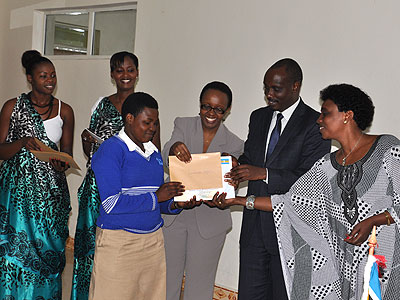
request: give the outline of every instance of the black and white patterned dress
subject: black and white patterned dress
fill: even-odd
[[[70,209],[70,198],[65,173],[56,171],[48,162],[41,161],[24,147],[11,158],[3,162],[0,167],[0,299],[32,299],[61,300],[61,274],[65,265],[65,243],[68,236],[68,221]],[[10,124],[6,142],[11,143],[25,137],[35,137],[54,150],[58,150],[57,145],[48,138],[42,120],[26,94],[22,94],[17,100],[10,118]]]
[[[396,223],[389,226],[378,226],[377,231],[378,248],[374,249],[376,254],[385,256],[388,262],[381,281],[383,300],[394,300],[400,298],[400,234],[399,230],[400,220],[400,142],[395,136],[383,135],[378,137],[368,153],[359,161],[351,165],[342,166],[336,162],[335,153],[327,154],[294,184],[288,194],[272,196],[274,217],[288,294],[292,300],[319,299],[335,300],[339,299],[352,300],[360,300],[363,290],[363,275],[369,248],[366,240],[361,246],[354,246],[343,241],[355,225],[369,217],[388,210]]]

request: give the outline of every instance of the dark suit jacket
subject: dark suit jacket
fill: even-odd
[[[248,164],[260,167],[266,167],[268,174],[268,185],[264,180],[249,181],[247,195],[263,196],[286,193],[297,179],[312,167],[317,160],[330,151],[331,144],[331,140],[323,140],[319,130],[319,126],[316,122],[320,114],[300,100],[299,104],[293,113],[282,133],[274,151],[268,159],[267,163],[264,166],[266,142],[268,132],[273,113],[272,109],[268,107],[263,107],[252,112],[250,119],[248,136],[245,145],[244,152],[239,159],[240,164]],[[276,254],[278,253],[275,229],[272,213],[262,211],[244,209],[240,241],[241,247],[245,247],[249,243],[256,224],[256,214],[260,214],[262,238],[267,249]]]

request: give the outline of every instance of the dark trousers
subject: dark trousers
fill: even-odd
[[[239,282],[238,300],[287,300],[288,298],[286,291],[281,264],[279,253],[277,255],[276,251],[270,251],[264,244],[262,236],[261,227],[259,220],[259,215],[257,215],[258,218],[256,227],[253,233],[249,244],[245,246],[240,245],[240,259]]]

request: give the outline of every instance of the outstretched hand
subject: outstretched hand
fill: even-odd
[[[196,196],[192,196],[194,197],[190,199],[191,200],[185,202],[183,201],[176,201],[174,202],[176,207],[182,209],[190,209],[194,207],[199,206],[203,203],[203,200],[201,199],[197,201],[196,198]]]
[[[203,201],[210,207],[216,207],[220,209],[225,209],[233,205],[235,205],[235,199],[237,198],[232,198],[226,199],[226,197],[227,193],[223,193],[219,194],[219,192],[217,192],[210,201]]]
[[[178,196],[182,195],[185,190],[184,187],[181,182],[167,182],[169,183],[165,183],[162,185],[160,187],[155,193],[157,195],[158,201],[159,202],[163,202],[168,200],[176,196]]]

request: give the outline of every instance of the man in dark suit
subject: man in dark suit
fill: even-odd
[[[299,96],[302,80],[302,72],[298,63],[291,59],[287,58],[278,61],[267,70],[264,79],[264,91],[268,106],[253,111],[250,118],[248,137],[245,143],[244,153],[239,158],[240,165],[231,170],[231,178],[239,182],[248,180],[248,189],[245,210],[244,208],[240,242],[239,299],[244,300],[270,299],[275,300],[283,300],[288,298],[283,277],[274,224],[272,213],[254,209],[254,196],[263,196],[286,193],[297,179],[308,170],[317,160],[330,151],[330,141],[323,140],[316,121],[320,114],[304,103]]]

